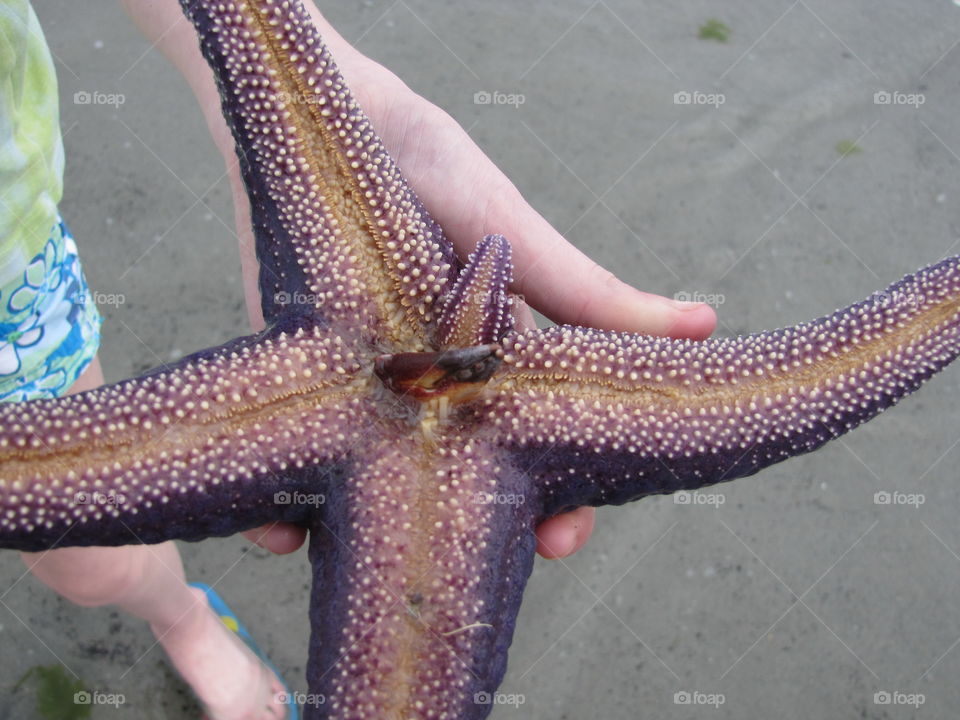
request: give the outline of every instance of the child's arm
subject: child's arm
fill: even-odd
[[[558,322],[643,333],[699,338],[709,335],[715,326],[714,312],[703,304],[683,304],[634,289],[588,258],[556,232],[520,195],[508,178],[500,172],[451,117],[412,91],[391,72],[357,52],[328,24],[310,0],[305,0],[308,9],[359,102],[426,207],[444,229],[461,257],[466,257],[480,238],[491,231],[503,234],[512,242],[516,279],[514,290],[540,311]],[[196,95],[214,140],[226,159],[233,195],[248,311],[254,329],[263,327],[257,284],[257,269],[248,201],[242,185],[232,138],[220,111],[220,101],[212,75],[199,50],[197,39],[176,0],[121,0],[146,37],[166,55],[183,74]],[[538,528],[538,551],[549,558],[571,554],[585,543],[593,527],[593,509],[583,508],[547,521]],[[303,543],[304,531],[291,527],[276,528],[265,544],[275,551],[291,551]],[[526,308],[525,319],[532,325],[532,316]]]

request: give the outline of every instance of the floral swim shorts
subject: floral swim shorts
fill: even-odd
[[[32,258],[27,265],[7,272],[0,268],[0,401],[19,401],[62,396],[92,361],[99,346],[102,319],[93,301],[82,272],[75,242],[62,220],[58,218],[42,251]]]

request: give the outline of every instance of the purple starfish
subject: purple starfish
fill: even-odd
[[[509,314],[510,246],[500,235],[484,238],[464,267],[389,158],[297,1],[184,2],[221,86],[224,110],[234,132],[253,211],[266,331],[187,358],[171,368],[63,400],[0,406],[0,545],[22,549],[222,536],[279,519],[308,526],[314,581],[309,691],[326,702],[306,708],[313,718],[483,718],[491,705],[474,701],[497,688],[534,549],[533,525],[573,506],[610,504],[734,479],[815,448],[875,415],[911,391],[960,353],[960,258],[944,260],[845,310],[794,328],[729,340],[678,341],[565,327],[516,334]]]

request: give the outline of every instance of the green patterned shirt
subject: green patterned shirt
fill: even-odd
[[[57,206],[62,194],[64,156],[59,124],[57,83],[52,59],[37,18],[27,0],[0,0],[0,289],[20,278],[24,268],[43,248],[57,219]]]

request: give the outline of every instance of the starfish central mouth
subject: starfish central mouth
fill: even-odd
[[[425,402],[445,397],[448,402],[455,404],[466,402],[475,397],[496,371],[503,359],[503,350],[497,343],[435,352],[413,352],[382,355],[377,358],[374,365],[374,373],[389,390],[398,396]]]

